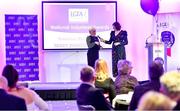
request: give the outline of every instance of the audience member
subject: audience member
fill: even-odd
[[[159,57],[156,57],[154,60],[155,63],[159,64],[164,65],[164,61],[163,58]]]
[[[108,66],[105,60],[101,59],[98,60],[96,60],[95,65],[96,78],[95,85],[97,88],[102,88],[104,93],[109,95],[109,99],[112,105],[112,101],[116,95],[115,91],[114,82],[112,79],[111,77],[110,79]]]
[[[172,111],[172,110],[176,104],[175,101],[172,100],[168,97],[158,92],[152,91],[148,91],[150,92],[145,93],[140,100],[138,107],[138,111],[151,111],[149,110],[156,111],[160,111],[164,110],[168,111]]]
[[[129,107],[130,110],[135,110],[137,107],[139,101],[143,94],[150,90],[159,91],[160,89],[160,80],[159,80],[161,75],[165,72],[164,71],[162,64],[156,63],[158,62],[153,62],[149,67],[149,73],[150,81],[143,84],[139,85],[135,87],[134,91]]]
[[[94,85],[95,81],[95,72],[93,68],[89,66],[82,68],[80,72],[80,77],[82,81],[82,83],[77,90],[77,95],[76,93],[77,98],[77,102],[78,106],[85,105],[91,105],[97,110],[110,110],[111,108],[110,104],[108,102],[103,95],[101,91],[102,90],[96,89]]]
[[[24,99],[8,94],[7,95],[6,89],[7,91],[7,83],[8,85],[6,78],[2,76],[0,76],[0,110],[26,110],[26,107]]]
[[[171,71],[173,72],[168,72],[163,75],[160,79],[161,85],[161,92],[168,96],[169,97],[173,100],[177,102],[177,104],[175,108],[173,109],[176,110],[180,110],[180,73],[176,71]]]
[[[117,65],[118,71],[118,76],[116,77],[115,82],[116,94],[126,94],[131,91],[134,91],[135,86],[138,85],[138,82],[136,78],[130,75],[132,71],[132,66],[130,61],[126,60],[119,60]]]
[[[8,81],[8,90],[9,94],[11,94],[19,97],[24,99],[26,103],[27,109],[30,110],[35,110],[37,106],[40,110],[48,110],[48,105],[45,101],[41,99],[39,95],[37,95],[34,91],[27,88],[20,86],[22,87],[17,86],[18,77],[18,73],[16,69],[11,65],[6,65],[3,70],[2,76],[3,75]]]

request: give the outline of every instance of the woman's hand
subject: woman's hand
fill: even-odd
[[[95,42],[95,44],[100,45],[100,43],[99,42]]]
[[[102,38],[100,38],[101,43],[102,42],[104,42],[106,41]]]

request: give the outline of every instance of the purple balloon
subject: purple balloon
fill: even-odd
[[[140,4],[143,11],[151,15],[155,16],[156,15],[159,8],[159,1],[157,0],[141,0]]]

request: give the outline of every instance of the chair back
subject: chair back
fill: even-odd
[[[91,105],[78,105],[79,111],[95,111],[95,108]]]

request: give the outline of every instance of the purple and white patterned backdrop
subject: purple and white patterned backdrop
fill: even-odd
[[[11,64],[16,68],[19,73],[19,80],[22,81],[28,81],[39,80],[39,67],[38,62],[39,64],[38,51],[38,26],[37,15],[5,15],[5,26],[6,54],[6,64]]]

